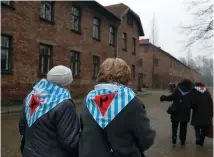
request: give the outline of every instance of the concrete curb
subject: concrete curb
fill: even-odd
[[[21,105],[11,106],[7,106],[1,107],[1,115],[9,114],[14,113],[20,113],[21,112],[23,108],[23,104],[19,104]],[[150,95],[153,93],[137,93],[137,96],[141,97],[144,96]],[[74,102],[76,105],[81,104],[82,104],[83,100],[74,100]]]
[[[2,107],[1,108],[1,114],[5,114],[16,113],[21,112],[23,107],[22,105],[18,105],[16,106]]]

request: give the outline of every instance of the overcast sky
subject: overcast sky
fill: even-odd
[[[182,57],[186,57],[186,53],[183,49],[183,45],[180,41],[185,39],[186,38],[181,32],[180,26],[183,24],[188,24],[192,19],[192,15],[191,17],[189,13],[187,13],[187,7],[183,0],[96,0],[100,3],[105,6],[105,5],[109,5],[119,3],[123,3],[127,5],[140,16],[146,38],[151,38],[152,30],[152,20],[154,16],[155,18],[155,29],[157,33],[156,34],[156,45],[161,47],[161,48],[177,58]],[[197,52],[197,46],[194,46],[191,50],[193,56],[200,55],[200,53],[195,53],[196,50]],[[186,3],[187,0],[185,0]]]

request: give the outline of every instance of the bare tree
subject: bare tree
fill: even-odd
[[[183,64],[188,65],[187,61],[184,57],[180,57],[179,59]]]
[[[198,68],[197,63],[192,56],[192,54],[190,50],[190,48],[187,54],[186,58],[182,57],[179,58],[180,61],[184,64],[190,67],[191,68],[195,69]]]
[[[207,58],[199,56],[197,59],[198,64],[199,62],[200,68],[200,74],[202,82],[203,82],[208,86],[213,86],[213,59],[211,58]]]
[[[191,0],[190,4],[189,2],[188,5],[188,11],[193,17],[193,19],[194,23],[189,25],[183,26],[182,25],[182,29],[184,33],[187,37],[187,41],[185,43],[185,48],[189,48],[197,42],[199,44],[206,44],[206,48],[210,48],[209,49],[208,51],[212,52],[213,48],[213,42],[212,44],[213,36],[213,4],[212,0]]]
[[[213,58],[206,58],[206,56],[198,56],[194,58],[189,59],[191,60],[190,61],[189,63],[187,57],[185,58],[183,57],[179,58],[180,61],[186,65],[192,68],[196,69],[200,69],[200,77],[201,81],[207,85],[208,86],[212,87],[213,85]]]

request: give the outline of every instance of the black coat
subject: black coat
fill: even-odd
[[[192,116],[191,125],[196,126],[206,126],[211,124],[212,123],[213,111],[213,101],[211,95],[207,90],[203,93],[198,91],[195,89],[193,89],[192,94],[192,106],[193,112]]]
[[[171,95],[167,96],[161,96],[161,101],[173,101],[172,108],[171,116],[171,120],[173,120],[183,122],[189,122],[190,118],[191,110],[191,95],[192,85],[190,84],[185,85],[180,83],[176,88]]]
[[[150,126],[150,122],[147,116],[145,110],[144,105],[138,97],[134,97],[130,102],[109,124],[104,130],[98,125],[91,115],[88,109],[85,104],[81,115],[82,123],[82,133],[80,138],[79,147],[79,157],[112,157],[116,155],[118,157],[141,157],[144,151],[146,150],[153,144],[155,136],[155,132]],[[116,152],[113,156],[109,151],[109,148],[111,148]]]
[[[25,112],[22,113],[19,123],[19,130],[20,134],[24,137],[22,141],[22,147],[21,145],[23,157],[78,157],[78,151],[79,131],[80,127],[78,117],[73,102],[70,100],[65,100],[56,106],[51,110],[41,117],[29,128],[27,124]]]

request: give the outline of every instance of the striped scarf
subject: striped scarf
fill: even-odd
[[[194,88],[198,91],[203,94],[207,89],[203,86],[195,86]]]
[[[27,123],[29,127],[38,119],[42,116],[48,112],[63,101],[67,99],[71,99],[71,97],[69,92],[67,89],[57,86],[57,85],[47,81],[48,80],[42,79],[34,86],[32,91],[28,94],[26,98],[25,111],[26,115]]]
[[[93,117],[100,127],[104,129],[125,107],[135,96],[135,93],[129,88],[123,85],[117,84],[99,84],[97,85],[96,85],[94,90],[93,90],[87,95],[86,102],[87,107],[90,113]]]

